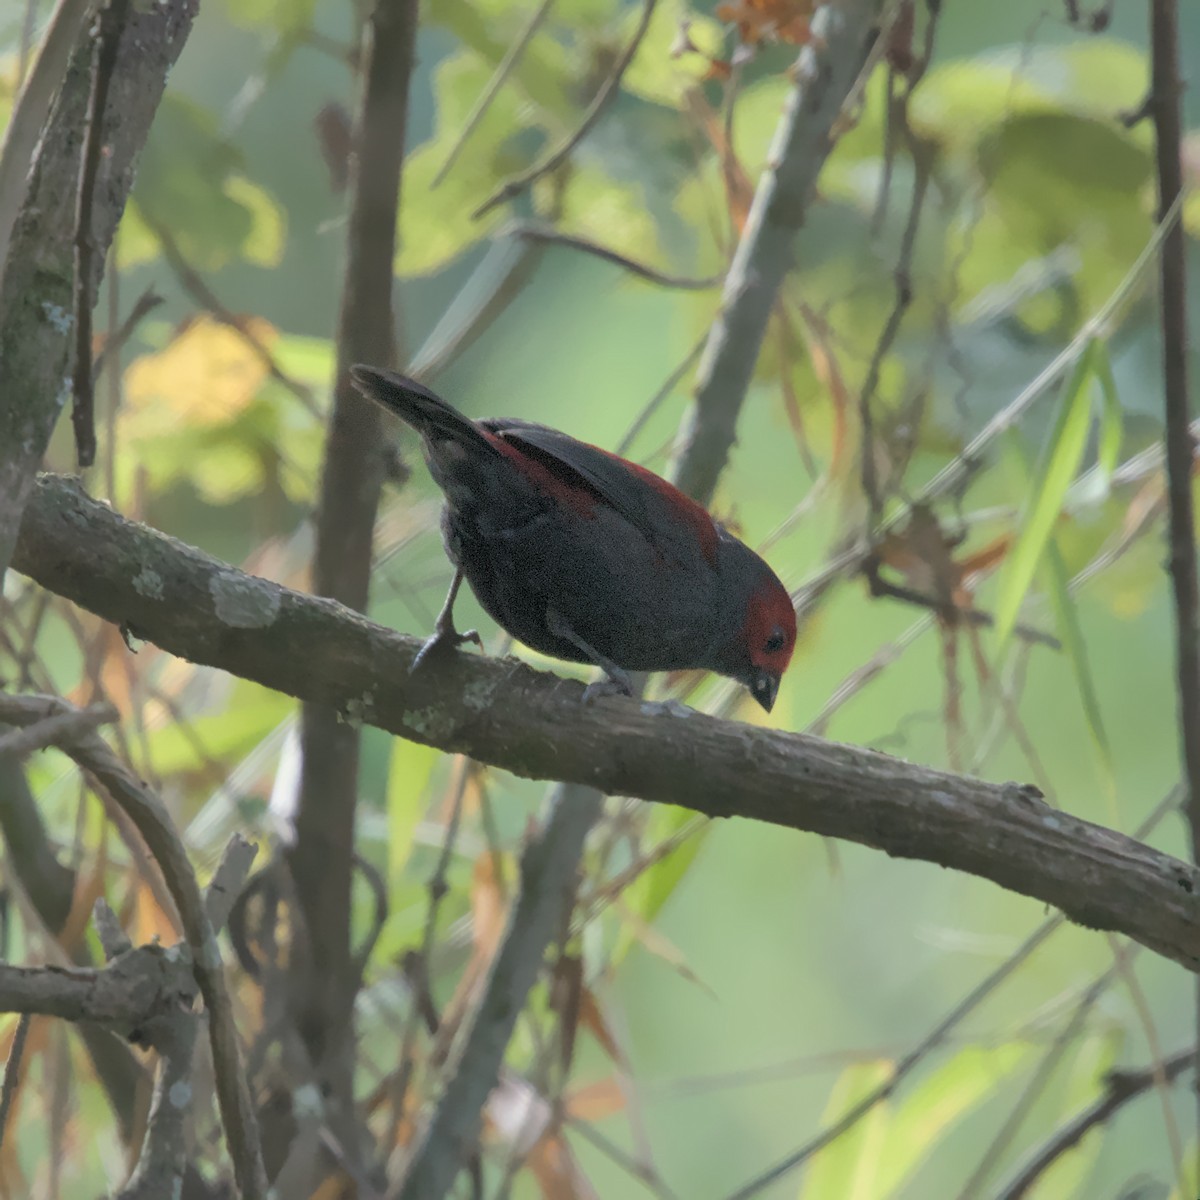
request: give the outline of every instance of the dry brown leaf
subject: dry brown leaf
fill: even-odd
[[[596,1193],[583,1175],[568,1145],[559,1133],[545,1135],[532,1149],[526,1159],[526,1166],[534,1176],[545,1200],[592,1200]]]
[[[569,1115],[580,1120],[598,1121],[623,1111],[627,1103],[625,1093],[616,1077],[609,1077],[571,1090],[565,1095],[564,1106]]]
[[[584,985],[580,997],[579,1024],[589,1030],[611,1059],[621,1067],[626,1067],[625,1057],[603,1014],[598,1000],[591,988]]]
[[[734,2],[719,4],[714,11],[717,20],[735,25],[742,44],[752,46],[765,41],[777,41],[795,45],[805,45],[811,37],[810,20],[814,7],[813,0],[734,0]]]

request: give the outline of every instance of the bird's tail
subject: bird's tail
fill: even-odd
[[[365,396],[379,403],[411,426],[427,440],[448,439],[455,442],[487,447],[490,452],[495,450],[479,427],[419,382],[392,371],[359,364],[349,368],[354,386]]]

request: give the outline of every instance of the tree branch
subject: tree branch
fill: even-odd
[[[129,817],[153,854],[178,910],[191,952],[191,970],[205,1002],[221,1117],[242,1200],[265,1200],[268,1189],[258,1138],[258,1129],[241,1060],[232,1004],[226,985],[213,925],[184,847],[160,799],[128,770],[98,734],[86,731],[59,744]],[[23,697],[0,694],[0,722],[21,726],[45,719],[47,707],[68,713],[72,706],[50,697]]]
[[[71,343],[74,265],[75,201],[78,191],[82,142],[91,87],[91,43],[86,36],[79,39],[40,143],[24,202],[13,229],[0,285],[0,377],[5,387],[0,407],[0,581],[7,569],[24,505],[66,395],[64,382]],[[97,172],[91,229],[94,247],[92,294],[133,180],[135,165],[163,91],[167,72],[184,46],[199,0],[168,0],[132,12],[123,30],[109,92],[102,158]]]
[[[1195,446],[1191,432],[1188,369],[1187,252],[1181,216],[1166,229],[1159,258],[1159,297],[1163,350],[1164,424],[1169,522],[1169,571],[1172,579],[1176,636],[1176,678],[1180,749],[1188,794],[1187,807],[1193,862],[1200,862],[1200,585],[1198,581],[1192,487]],[[1150,4],[1151,90],[1156,149],[1159,220],[1165,224],[1183,193],[1178,8],[1176,0],[1155,0]],[[1200,1051],[1200,980],[1194,997],[1198,1055]]]
[[[768,166],[758,185],[746,225],[726,278],[721,311],[711,329],[698,374],[696,400],[675,481],[682,490],[707,505],[734,441],[737,422],[781,284],[793,264],[793,243],[814,192],[817,176],[835,142],[834,124],[870,56],[873,24],[880,6],[877,0],[846,0],[838,5],[826,4],[813,16],[813,43],[803,49],[794,68],[796,81],[771,148]]]
[[[1073,1148],[1093,1129],[1105,1124],[1127,1104],[1155,1086],[1161,1080],[1172,1083],[1195,1063],[1196,1049],[1192,1047],[1173,1055],[1161,1063],[1137,1071],[1113,1070],[1106,1077],[1104,1092],[1092,1103],[1055,1131],[1019,1170],[1018,1174],[997,1195],[997,1200],[1023,1200],[1039,1179],[1056,1161]]]
[[[375,625],[333,602],[300,594],[245,574],[90,500],[73,481],[45,475],[37,483],[21,531],[14,565],[41,584],[176,655],[223,669],[284,693],[334,706],[348,721],[365,721],[405,738],[478,759],[526,777],[581,783],[609,792],[684,806],[714,816],[742,816],[869,845],[895,856],[917,858],[974,874],[1059,909],[1080,925],[1120,932],[1193,971],[1200,969],[1200,873],[1190,865],[1118,833],[1048,807],[1033,789],[957,776],[858,748],[616,697],[582,705],[580,684],[512,662],[458,654],[434,670],[409,674],[421,643]]]
[[[372,562],[372,539],[384,469],[380,409],[353,389],[348,368],[355,362],[391,363],[396,356],[392,298],[397,212],[408,109],[408,94],[417,33],[419,0],[380,0],[371,5],[363,34],[363,78],[356,126],[346,257],[338,322],[335,394],[328,424],[316,522],[312,588],[359,610],[366,610]],[[351,958],[350,918],[359,746],[358,731],[331,708],[310,698],[301,715],[302,769],[293,843],[287,854],[306,934],[303,954],[294,955],[288,997],[300,1033],[339,1119],[350,1119],[353,1103],[352,1015],[359,979]],[[351,1145],[349,1130],[338,1125],[339,1136]]]
[[[521,856],[519,895],[508,916],[505,933],[489,970],[479,1007],[471,1014],[447,1068],[448,1082],[430,1122],[420,1133],[402,1180],[388,1195],[389,1200],[438,1200],[448,1193],[478,1136],[483,1106],[495,1085],[514,1024],[536,979],[547,947],[571,905],[585,838],[602,811],[604,795],[592,788],[568,784],[554,789],[548,801],[546,821]]]

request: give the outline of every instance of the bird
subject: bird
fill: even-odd
[[[464,577],[487,614],[518,641],[548,657],[598,666],[608,679],[589,686],[585,700],[607,692],[633,694],[630,673],[702,669],[739,681],[769,713],[796,644],[796,614],[788,591],[768,564],[691,498],[648,469],[554,429],[514,418],[469,419],[416,379],[361,363],[349,370],[355,387],[412,427],[421,436],[426,463],[445,500],[441,523],[445,549],[455,571],[447,598],[417,662],[470,640],[483,647],[477,631],[457,632],[452,611]]]

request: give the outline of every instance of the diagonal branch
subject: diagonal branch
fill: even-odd
[[[698,374],[695,405],[675,481],[680,488],[703,503],[710,501],[734,440],[738,418],[781,285],[794,262],[793,242],[813,196],[818,174],[835,142],[835,123],[871,55],[873,20],[881,7],[877,0],[846,0],[838,5],[825,4],[813,18],[813,44],[804,48],[794,69],[796,81],[770,151],[770,162],[757,187],[747,223],[726,278],[721,311],[712,327]]]
[[[1094,1129],[1102,1126],[1114,1118],[1122,1108],[1155,1086],[1161,1078],[1172,1083],[1195,1064],[1196,1050],[1192,1047],[1176,1053],[1160,1063],[1138,1070],[1112,1070],[1105,1079],[1105,1089],[1099,1097],[1054,1131],[1046,1141],[1019,1170],[1018,1175],[997,1194],[997,1200],[1022,1200],[1051,1166],[1076,1146]]]
[[[515,1022],[538,975],[546,949],[571,907],[586,835],[602,814],[604,795],[590,787],[568,785],[554,789],[548,801],[545,825],[527,846],[521,857],[519,895],[507,922],[505,935],[491,964],[479,1006],[471,1015],[447,1071],[448,1082],[431,1121],[421,1132],[404,1176],[388,1196],[388,1200],[434,1200],[448,1193],[465,1159],[464,1151],[475,1145],[487,1096],[493,1090]]]
[[[684,806],[714,816],[741,816],[873,846],[893,856],[916,858],[980,876],[1059,909],[1080,925],[1119,932],[1193,971],[1200,970],[1200,875],[1196,868],[1119,833],[1046,806],[1035,789],[959,776],[859,748],[625,699],[608,698],[584,707],[579,684],[508,662],[457,654],[435,671],[410,672],[420,643],[375,625],[332,601],[310,597],[250,576],[115,513],[67,480],[43,476],[28,507],[14,563],[37,582],[174,654],[222,669],[285,693],[324,704],[405,738],[478,759],[525,777],[583,783],[607,792]]]

